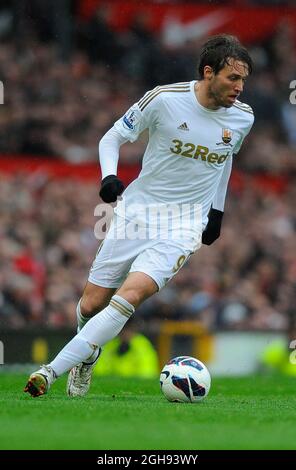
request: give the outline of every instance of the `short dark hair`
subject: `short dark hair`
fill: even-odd
[[[211,66],[216,75],[228,62],[229,57],[241,61],[247,64],[249,74],[251,74],[253,69],[253,62],[247,50],[239,41],[237,37],[225,34],[212,36],[204,43],[201,50],[199,63],[197,68],[200,80],[204,78],[204,68],[206,65]]]

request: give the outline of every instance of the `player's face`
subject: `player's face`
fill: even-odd
[[[248,75],[248,66],[244,62],[230,58],[229,57],[228,63],[219,71],[217,75],[213,74],[208,82],[209,84],[208,92],[211,99],[217,107],[224,107],[228,108],[232,106],[235,101],[243,90],[245,81]]]

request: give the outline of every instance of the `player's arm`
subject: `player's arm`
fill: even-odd
[[[128,141],[133,142],[137,140],[141,132],[145,129],[155,125],[156,117],[158,113],[159,97],[154,97],[153,92],[147,92],[145,96],[137,103],[136,103],[127,111],[123,117],[116,121],[113,127],[104,135],[99,144],[99,154],[102,176],[102,180],[100,192],[100,196],[104,202],[115,202],[118,196],[122,194],[124,186],[117,176],[117,169],[119,157],[119,150],[121,145]]]
[[[121,195],[124,189],[124,185],[121,180],[117,176],[117,169],[119,157],[119,152],[120,146],[128,140],[124,137],[113,127],[101,138],[99,145],[99,155],[102,177],[100,192],[100,196],[103,201],[107,203],[114,202],[116,201],[118,196]]]
[[[223,173],[220,180],[213,203],[208,215],[208,222],[206,227],[202,235],[202,243],[210,246],[213,242],[219,238],[221,230],[223,216],[224,214],[224,208],[227,190],[229,180],[231,172],[232,166],[232,155],[226,160],[224,168]]]

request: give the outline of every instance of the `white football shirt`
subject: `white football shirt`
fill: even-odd
[[[200,204],[202,209],[202,226],[207,224],[207,215],[211,206],[223,210],[224,202],[228,180],[231,170],[232,155],[238,152],[244,139],[251,129],[254,119],[252,109],[237,100],[231,108],[222,107],[217,110],[211,110],[204,107],[197,100],[194,89],[195,81],[159,86],[145,94],[143,98],[131,107],[124,116],[115,123],[114,127],[122,136],[131,142],[135,141],[144,129],[149,128],[149,141],[144,155],[140,174],[124,191],[122,200],[117,204],[116,213],[130,219],[136,216],[141,219],[141,207],[157,204]]]

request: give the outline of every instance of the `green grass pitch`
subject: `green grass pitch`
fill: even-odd
[[[295,449],[296,379],[279,376],[268,377],[214,378],[209,396],[200,404],[183,404],[167,402],[160,392],[158,381],[118,378],[94,378],[89,395],[85,398],[68,398],[65,394],[66,377],[59,380],[53,386],[48,395],[34,399],[22,392],[27,377],[21,375],[1,374],[0,415],[0,449],[37,449],[156,450],[242,449]]]

